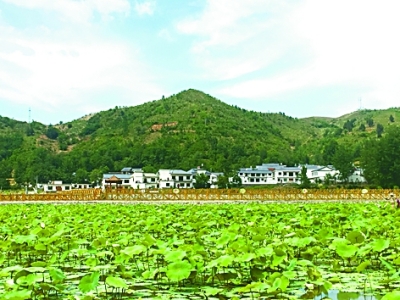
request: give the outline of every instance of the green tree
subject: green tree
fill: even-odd
[[[376,127],[377,137],[379,138],[381,137],[384,130],[384,128],[382,124],[378,123]]]
[[[153,166],[143,166],[142,170],[143,170],[144,173],[157,173],[158,171],[158,169]]]
[[[301,181],[300,186],[302,188],[309,188],[311,186],[311,182],[307,175],[307,168],[306,166],[302,166],[301,171],[299,175],[300,183]]]
[[[237,175],[239,174],[235,174],[232,178],[231,187],[238,188],[242,186],[242,182],[241,178]]]
[[[373,127],[374,125],[374,119],[373,121],[372,117],[369,117],[365,118],[365,120],[367,124],[369,127]]]
[[[89,177],[91,183],[94,186],[100,185],[103,175],[103,170],[101,169],[95,169],[90,172]]]
[[[225,175],[218,176],[217,183],[219,189],[225,189],[230,188],[229,177],[224,174]]]
[[[88,181],[89,177],[89,175],[86,169],[80,168],[75,172],[74,179],[74,183],[84,183]]]
[[[393,123],[395,120],[392,114],[391,116],[390,114],[389,121]]]
[[[359,127],[359,131],[365,131],[366,129],[365,125],[363,124],[362,123]]]
[[[26,128],[26,135],[28,136],[32,136],[36,133],[35,132],[33,128],[32,124],[28,124]]]
[[[333,163],[333,158],[337,150],[338,146],[338,144],[336,140],[332,139],[329,139],[327,143],[323,149],[323,154],[322,156],[323,160],[323,164],[327,165]]]
[[[10,185],[8,180],[7,179],[7,178],[0,177],[0,191],[2,190],[6,190],[10,189]]]
[[[336,182],[336,177],[331,175],[331,173],[330,175],[329,173],[325,175],[324,180],[324,184],[325,186],[329,186],[331,183]]]
[[[388,188],[395,186],[400,186],[400,127],[389,127],[385,136],[379,139],[372,139],[365,141],[361,154],[360,162],[363,169],[366,180],[371,184],[373,184]]]
[[[194,186],[196,189],[205,188],[209,188],[210,184],[209,183],[209,176],[203,173],[199,174],[198,173],[195,177],[195,181]]]
[[[48,138],[53,140],[57,139],[57,138],[59,134],[59,130],[54,127],[51,125],[49,125],[49,127],[47,129],[46,133],[45,133]]]
[[[356,119],[351,119],[353,120],[347,120],[344,125],[343,128],[350,132],[351,132],[354,127],[354,122],[355,124]]]
[[[349,177],[354,171],[353,157],[351,149],[345,145],[340,145],[335,153],[334,157],[333,158],[333,165],[335,169],[339,171],[340,175],[339,174],[339,179],[345,182],[347,182]]]

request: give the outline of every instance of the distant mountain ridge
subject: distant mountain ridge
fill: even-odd
[[[331,163],[328,151],[333,142],[348,145],[356,162],[364,139],[376,138],[378,124],[384,128],[388,126],[396,126],[400,120],[400,111],[397,107],[384,110],[360,110],[338,118],[312,117],[301,119],[294,118],[281,113],[265,113],[246,110],[226,103],[200,91],[189,89],[172,96],[130,107],[118,107],[86,116],[70,122],[48,126],[37,122],[30,123],[17,121],[4,117],[0,117],[0,165],[5,169],[0,178],[12,176],[11,172],[22,181],[38,176],[44,179],[61,179],[67,182],[73,180],[73,173],[86,178],[105,171],[119,170],[124,167],[173,168],[189,169],[202,164],[209,169],[220,171],[229,171],[242,167],[248,167],[267,162],[280,162],[290,165],[301,163],[312,163],[324,165]]]

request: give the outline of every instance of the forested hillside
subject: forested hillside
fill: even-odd
[[[296,119],[281,113],[265,113],[245,110],[235,106],[231,106],[211,96],[196,90],[188,90],[172,96],[133,107],[117,107],[62,124],[45,125],[35,122],[29,124],[4,117],[0,117],[0,186],[7,186],[7,178],[13,177],[17,183],[34,182],[44,182],[57,179],[67,182],[97,181],[104,172],[120,170],[124,167],[144,167],[151,172],[163,168],[173,168],[188,169],[201,165],[208,169],[230,173],[241,167],[248,167],[265,162],[279,162],[289,165],[302,163],[333,164],[340,168],[346,168],[351,163],[360,161],[366,140],[374,141],[385,135],[388,127],[396,125],[400,117],[400,110],[394,109],[371,111],[366,110],[358,111],[336,119],[311,117],[306,119]]]

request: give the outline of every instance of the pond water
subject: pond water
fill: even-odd
[[[360,293],[354,292],[341,292],[337,290],[332,290],[330,291],[329,291],[328,295],[323,294],[313,298],[315,300],[331,299],[334,300],[378,300],[382,298],[382,296],[378,295],[379,296],[369,295],[364,295]],[[301,298],[303,299],[307,299],[308,298],[303,298],[304,294]]]

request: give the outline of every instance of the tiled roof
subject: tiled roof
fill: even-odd
[[[131,178],[131,174],[103,174],[103,179],[108,179],[114,176],[115,176],[120,179],[125,180],[125,179],[129,179]]]
[[[189,171],[180,170],[176,169],[177,170],[170,170],[170,174],[174,174],[174,175],[178,174],[187,175],[192,175],[193,173]]]
[[[268,173],[272,174],[272,172],[267,169],[240,169],[239,172],[244,173]]]
[[[130,172],[132,173],[136,171],[142,171],[142,169],[140,168],[136,168],[126,167],[122,169],[121,172]]]

